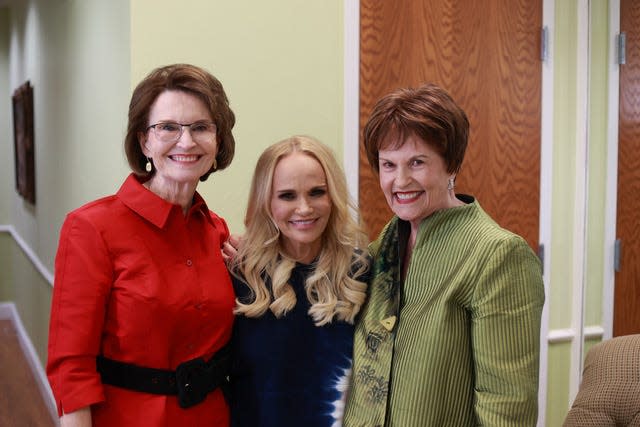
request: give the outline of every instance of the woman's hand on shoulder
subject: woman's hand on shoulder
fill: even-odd
[[[223,243],[221,253],[222,251],[222,256],[224,261],[228,264],[234,259],[237,254],[237,250],[239,246],[240,242],[241,236],[232,234],[230,234],[229,238]]]

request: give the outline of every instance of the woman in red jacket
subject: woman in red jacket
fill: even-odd
[[[228,167],[234,155],[235,142],[231,130],[236,120],[220,82],[208,72],[192,65],[178,64],[154,69],[134,90],[130,104],[125,149],[132,172],[116,194],[92,202],[71,212],[62,227],[56,261],[48,350],[47,372],[57,404],[62,426],[228,426],[228,407],[219,386],[226,377],[226,345],[230,337],[233,320],[234,293],[220,250],[229,235],[225,221],[209,210],[195,187],[212,173]]]

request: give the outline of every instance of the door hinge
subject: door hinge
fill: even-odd
[[[622,65],[626,63],[626,34],[625,32],[621,32],[621,33],[617,35],[617,45],[618,65]]]
[[[547,26],[543,26],[541,30],[541,36],[540,41],[541,39],[540,48],[540,58],[542,62],[546,62],[548,58],[549,31]]]
[[[621,268],[621,256],[622,244],[621,239],[616,239],[614,243],[614,271],[619,272]]]

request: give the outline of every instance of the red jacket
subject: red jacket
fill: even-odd
[[[185,217],[180,206],[171,204],[145,188],[131,174],[116,194],[90,203],[70,213],[63,224],[55,264],[55,275],[49,337],[47,372],[60,414],[92,405],[93,426],[228,426],[228,408],[219,389],[209,394],[204,402],[187,409],[178,407],[177,397],[142,393],[102,384],[96,369],[96,356],[101,354],[108,358],[147,367],[173,370],[182,362],[201,356],[207,359],[228,342],[232,330],[234,295],[229,276],[219,250],[229,234],[226,222],[208,210],[203,199],[196,192],[193,205]]]

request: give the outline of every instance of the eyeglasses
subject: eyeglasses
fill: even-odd
[[[183,124],[175,122],[165,121],[167,122],[161,122],[148,126],[145,130],[153,129],[155,136],[161,141],[167,143],[175,142],[179,140],[183,133],[184,127],[188,127],[190,132],[191,137],[195,142],[204,143],[210,142],[214,140],[217,132],[217,127],[215,123],[208,121],[200,121],[189,124]]]

